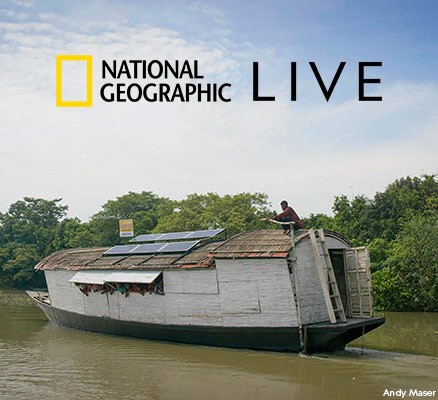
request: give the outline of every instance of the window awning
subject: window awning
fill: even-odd
[[[161,273],[161,271],[147,272],[149,271],[121,271],[119,272],[113,272],[104,278],[105,283],[106,282],[131,283],[152,283]]]
[[[106,271],[78,271],[69,281],[74,283],[93,284],[98,284],[102,285],[106,282],[127,283],[151,283],[160,275],[162,271],[156,271],[152,272],[144,271],[120,271],[116,272]]]
[[[71,282],[75,283],[92,284],[98,284],[102,285],[105,283],[105,279],[111,274],[111,272],[105,271],[79,271],[68,281]]]

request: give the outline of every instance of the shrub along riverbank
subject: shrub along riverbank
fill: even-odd
[[[260,218],[275,214],[265,193],[245,193],[221,196],[214,193],[188,195],[185,199],[178,201],[158,196],[152,192],[130,193],[106,202],[101,210],[84,223],[76,218],[66,218],[67,206],[61,204],[61,199],[47,200],[27,197],[12,204],[5,213],[0,213],[0,287],[19,288],[41,287],[45,285],[44,278],[41,273],[36,273],[33,268],[39,260],[56,250],[79,247],[108,246],[120,243],[118,235],[118,219],[133,218],[137,233],[162,232],[207,229],[219,227],[226,228],[229,236],[250,229],[266,228],[266,223],[261,222]],[[349,200],[344,194],[335,198],[333,206],[333,216],[322,214],[312,214],[304,220],[306,227],[331,229],[342,234],[356,245],[368,245],[371,255],[375,308],[396,311],[438,311],[438,180],[436,175],[427,175],[420,177],[406,177],[389,184],[384,192],[375,194],[373,200],[361,195]]]

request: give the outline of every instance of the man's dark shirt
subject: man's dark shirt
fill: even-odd
[[[300,229],[304,228],[304,224],[298,216],[296,212],[291,208],[293,207],[288,206],[285,210],[277,215],[274,219],[277,220],[283,219],[281,220],[286,221],[286,217],[289,221],[293,221],[295,223],[295,227],[296,229]]]

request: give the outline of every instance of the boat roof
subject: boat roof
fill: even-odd
[[[227,240],[218,242],[202,243],[188,252],[182,253],[119,255],[103,255],[109,248],[85,248],[61,250],[50,255],[34,266],[36,270],[130,270],[209,268],[214,266],[215,259],[270,258],[287,258],[292,246],[291,238],[280,230],[256,230],[238,234]],[[308,230],[299,230],[294,238],[295,243],[308,236]],[[348,241],[336,233],[329,231],[325,231],[326,235],[335,237],[349,245]]]

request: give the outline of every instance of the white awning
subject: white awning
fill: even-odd
[[[104,282],[132,283],[152,283],[161,273],[161,271],[152,272],[144,271],[121,271],[117,272],[112,272],[104,278]]]
[[[80,271],[75,274],[69,281],[74,283],[93,284],[98,284],[102,285],[106,282],[131,283],[152,283],[161,273],[161,271],[150,272],[146,271],[119,271],[115,272],[107,271],[97,271]]]
[[[106,280],[105,279],[112,273],[108,271],[79,271],[68,281],[71,282],[75,283],[92,284],[96,284],[103,285]]]

